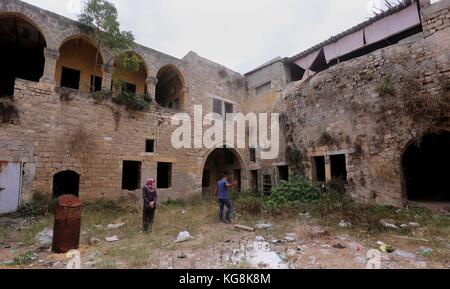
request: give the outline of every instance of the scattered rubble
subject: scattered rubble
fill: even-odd
[[[260,223],[256,225],[256,228],[259,229],[269,229],[273,228],[273,224],[268,224]]]
[[[261,236],[257,236],[256,239],[256,241],[262,242],[265,241],[265,238]]]
[[[382,220],[381,219],[380,224],[387,228],[395,229],[399,229],[399,228],[396,224],[395,226],[395,221],[393,220]]]
[[[89,242],[90,246],[98,246],[100,243],[100,239],[94,238],[90,238]]]
[[[344,221],[343,219],[339,224],[339,227],[344,228],[348,228],[352,226],[352,223]]]
[[[345,249],[346,247],[340,243],[336,243],[338,244],[333,245],[333,248],[340,249]]]
[[[395,250],[394,254],[392,254],[398,257],[409,259],[413,259],[413,260],[417,258],[416,254],[414,254],[414,253],[402,250]]]
[[[108,242],[115,242],[119,241],[119,238],[115,235],[116,236],[109,237],[105,237],[105,240]]]
[[[50,228],[45,228],[35,236],[35,240],[39,245],[48,246],[52,244],[53,238],[53,230],[49,229]]]
[[[180,232],[175,242],[178,243],[184,242],[189,240],[194,239],[190,234],[190,233],[186,231],[181,231],[183,232]]]
[[[111,224],[107,225],[107,229],[117,229],[121,227],[125,226],[125,223],[120,223],[116,224]]]

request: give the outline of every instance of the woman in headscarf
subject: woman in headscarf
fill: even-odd
[[[143,225],[144,233],[147,233],[152,230],[157,203],[156,181],[153,179],[148,179],[143,189],[143,198],[144,202],[143,217]]]

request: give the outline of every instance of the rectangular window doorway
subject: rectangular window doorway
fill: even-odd
[[[80,78],[81,72],[78,70],[71,69],[66,67],[62,67],[61,80],[60,86],[66,88],[77,89],[77,91],[80,87]]]
[[[315,181],[321,182],[325,182],[326,180],[325,161],[325,157],[323,156],[316,156],[318,157],[314,157],[315,179],[314,177]]]
[[[157,188],[164,189],[170,188],[172,185],[172,163],[158,163],[157,166]]]
[[[289,179],[289,167],[287,166],[279,166],[278,169],[279,176],[279,180],[288,181]]]
[[[340,180],[347,181],[346,155],[334,155],[330,157],[332,178],[335,180]]]
[[[140,188],[141,174],[141,169],[142,163],[138,161],[123,161],[122,182],[122,189],[132,191],[136,190]]]

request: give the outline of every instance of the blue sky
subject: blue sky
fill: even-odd
[[[308,48],[367,19],[372,15],[371,7],[381,5],[382,0],[110,0],[118,9],[123,30],[131,30],[135,34],[138,43],[180,58],[192,50],[202,56],[219,63],[239,72],[244,73],[277,56],[291,56]],[[25,0],[27,2],[76,20],[83,0]]]

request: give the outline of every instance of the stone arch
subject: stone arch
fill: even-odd
[[[186,86],[184,78],[178,67],[172,64],[167,64],[159,69],[156,76],[157,80],[155,91],[155,101],[161,106],[180,110],[185,107],[186,97]]]
[[[411,141],[404,147],[400,159],[402,186],[404,199],[411,201],[450,201],[450,187],[446,181],[448,173],[448,164],[450,161],[450,130],[444,130],[437,132],[430,132],[424,133],[421,137]]]
[[[87,92],[97,90],[101,90],[102,86],[103,70],[106,55],[105,56],[104,50],[100,49],[97,56],[97,50],[95,42],[91,38],[84,34],[75,34],[65,38],[61,43],[58,49],[59,51],[59,57],[56,65],[55,78],[57,85]],[[95,60],[98,55],[96,70],[94,70],[95,64]]]
[[[4,12],[0,12],[0,19],[2,16],[5,17],[10,16],[22,18],[23,20],[27,22],[31,25],[42,34],[43,38],[44,38],[48,48],[57,47],[53,44],[55,44],[55,39],[53,34],[49,28],[44,25],[41,25],[41,20],[39,16],[33,13],[32,13],[25,11],[6,11]]]
[[[149,75],[149,69],[144,57],[138,52],[133,50],[130,50],[123,53],[135,54],[140,60],[140,65],[141,65],[140,69],[136,72],[128,73],[122,76],[123,80],[126,82],[127,90],[134,93],[141,95],[148,94],[147,80]],[[115,58],[114,60],[114,66],[115,64]]]
[[[239,151],[235,149],[230,149],[225,146],[222,148],[215,148],[208,150],[202,162],[201,170],[198,174],[202,176],[202,187],[203,195],[211,195],[214,191],[214,185],[226,172],[232,178],[233,178],[239,181],[238,190],[242,189],[242,184],[245,179],[246,165],[243,157]]]
[[[0,94],[11,96],[14,94],[15,79],[19,78],[31,81],[39,82],[44,73],[45,62],[44,51],[48,44],[46,38],[41,29],[33,20],[20,13],[0,13],[0,60],[2,67],[0,74]]]

